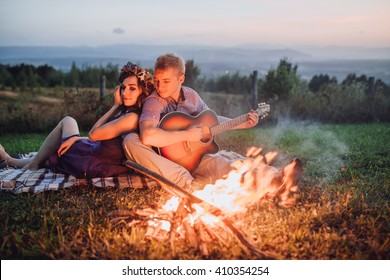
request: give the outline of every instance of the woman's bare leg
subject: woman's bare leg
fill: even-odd
[[[6,165],[7,166],[11,166],[15,167],[20,168],[29,163],[33,160],[33,158],[19,159],[12,158],[5,150],[3,146],[0,143],[0,162],[1,162],[5,161]]]
[[[14,167],[19,168],[34,170],[38,169],[41,166],[47,166],[47,161],[52,153],[56,152],[59,143],[62,137],[70,136],[75,134],[79,134],[78,126],[76,120],[71,117],[67,117],[63,118],[47,137],[44,142],[41,146],[37,154],[34,158],[20,159],[16,159],[9,156],[4,150],[2,151],[0,146],[0,160],[6,160],[7,164]]]

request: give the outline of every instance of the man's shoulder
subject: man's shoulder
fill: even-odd
[[[149,95],[145,100],[145,105],[148,104],[152,104],[157,102],[158,103],[163,104],[167,102],[161,97],[160,98],[159,94],[155,91]]]
[[[184,99],[195,100],[201,99],[199,95],[195,90],[191,88],[186,86],[182,86],[183,96],[184,94]]]
[[[198,93],[193,89],[187,86],[182,86],[182,89],[184,93],[193,94],[195,93],[196,94]]]
[[[156,91],[154,91],[146,98],[148,99],[152,99],[161,98]]]

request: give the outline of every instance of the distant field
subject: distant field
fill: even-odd
[[[343,59],[335,60],[311,60],[289,59],[290,63],[298,65],[298,74],[305,80],[311,80],[314,75],[327,74],[331,77],[336,77],[339,82],[343,81],[349,74],[354,73],[358,76],[363,75],[380,79],[387,84],[390,84],[390,59],[384,59],[380,60],[375,59],[359,60],[356,59],[352,60]],[[244,75],[249,75],[256,69],[259,73],[259,78],[263,78],[271,68],[275,69],[279,61],[261,61],[261,59],[257,62],[255,60],[250,63],[237,62],[233,63],[221,63],[217,65],[207,62],[200,62],[198,63],[201,70],[201,75],[207,76],[205,77],[222,75],[228,73],[233,73],[238,72]]]
[[[387,84],[390,84],[390,60],[343,60],[338,60],[310,61],[295,62],[298,64],[298,71],[303,79],[309,80],[315,75],[323,74],[327,74],[332,77],[335,76],[340,83],[348,74],[354,73],[358,76],[363,75],[375,77],[376,79],[380,79]]]

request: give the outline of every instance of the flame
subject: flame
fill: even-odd
[[[167,211],[176,211],[178,207],[179,203],[179,198],[177,197],[172,197],[172,198],[168,200],[164,206],[162,208],[166,210]]]
[[[157,215],[150,215],[149,218],[150,219],[148,222],[149,227],[162,229],[161,230],[169,232],[171,228],[171,224],[169,221],[165,220],[158,219]],[[177,210],[179,203],[179,198],[174,196],[165,203],[162,207],[165,213],[171,212],[175,212]]]
[[[201,219],[205,224],[210,225],[214,224],[219,222],[219,219],[213,215],[207,212],[205,208],[198,204],[194,204],[193,207],[196,211],[191,215],[192,219],[193,223],[194,222],[198,219]]]
[[[214,184],[207,184],[203,190],[197,190],[193,194],[207,203],[192,204],[191,211],[187,217],[191,227],[199,219],[207,225],[212,225],[218,223],[219,219],[208,212],[207,205],[208,203],[219,208],[227,215],[232,216],[236,214],[246,212],[250,205],[266,198],[278,196],[282,205],[286,205],[295,201],[296,197],[290,195],[298,191],[297,178],[301,173],[297,174],[296,170],[297,162],[291,162],[281,171],[269,165],[278,154],[274,151],[260,156],[261,148],[248,148],[247,157],[245,160],[239,160],[233,163],[233,170],[229,172],[225,178],[217,180]],[[178,197],[171,197],[162,208],[162,210],[175,212],[178,208],[180,201]],[[171,227],[169,221],[163,220],[150,220],[149,225],[153,227],[157,227],[165,231],[169,231]]]
[[[163,221],[165,220],[161,221],[160,226],[161,229],[165,231],[169,232],[171,227],[171,223],[167,221]]]
[[[277,155],[276,151],[268,153],[264,156],[258,154],[262,149],[255,149],[248,152],[250,156],[255,155],[255,157],[237,161],[233,165],[233,170],[229,173],[225,179],[219,179],[212,185],[208,183],[203,190],[195,191],[194,195],[211,204],[217,207],[229,215],[246,212],[249,206],[265,197],[269,194],[271,195],[278,191],[280,187],[276,179],[283,174],[275,168],[268,165]],[[284,192],[284,198],[288,197],[291,191],[297,191],[297,187]]]

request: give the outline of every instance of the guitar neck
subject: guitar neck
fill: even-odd
[[[235,118],[222,123],[214,126],[210,128],[211,134],[213,136],[217,135],[223,132],[243,123],[246,122],[247,118],[247,114],[246,114]]]

